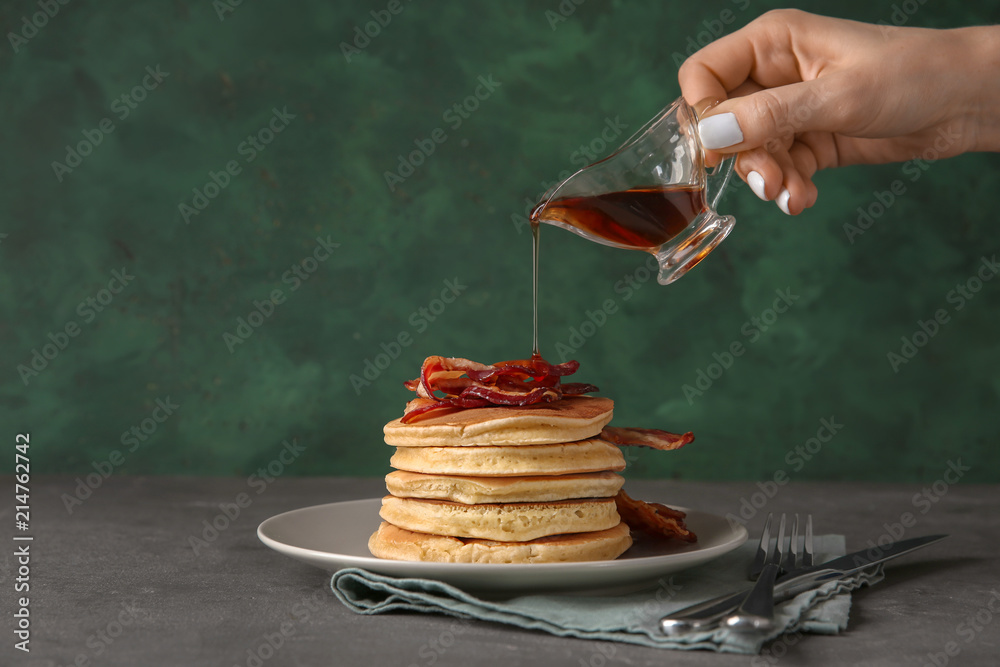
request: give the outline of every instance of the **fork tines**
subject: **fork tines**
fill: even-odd
[[[813,551],[813,526],[811,513],[810,515],[806,515],[806,524],[804,540],[803,560],[802,565],[804,567],[809,567],[813,565],[814,554]]]
[[[751,564],[749,575],[750,580],[756,581],[768,560],[771,552],[770,537],[770,529],[773,516],[770,512],[766,518],[754,559]]]
[[[786,559],[785,557],[786,551],[784,547],[785,543],[784,539],[786,523],[786,516],[783,512],[780,518],[778,535],[775,544],[775,550],[769,562],[778,566],[779,570],[783,570],[783,564]]]
[[[802,567],[810,567],[813,563],[813,527],[811,514],[805,515],[805,526],[803,531],[798,513],[793,515],[790,533],[787,544],[785,540],[785,530],[787,517],[784,513],[780,515],[776,539],[771,543],[771,533],[773,514],[768,513],[754,559],[751,565],[749,576],[750,580],[756,580],[767,563],[775,563],[783,573]]]
[[[781,567],[783,571],[789,571],[799,566],[801,562],[801,550],[799,546],[799,515],[795,513],[791,529],[789,549],[787,556]]]

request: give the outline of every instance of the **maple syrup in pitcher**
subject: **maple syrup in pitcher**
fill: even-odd
[[[654,256],[659,267],[657,283],[665,285],[675,282],[708,255],[730,232],[735,221],[732,217],[719,215],[715,210],[733,171],[734,157],[729,156],[709,170],[697,130],[699,113],[682,98],[678,98],[651,119],[611,155],[578,171],[548,190],[530,214],[533,242],[534,353],[538,354],[538,269],[539,225],[544,223],[565,229],[591,241],[614,247],[647,252]],[[699,103],[702,114],[713,105]]]
[[[560,222],[621,247],[654,253],[663,245],[685,230],[690,223],[707,208],[704,188],[696,185],[672,185],[639,188],[588,196],[567,197],[539,203],[531,213],[531,222],[533,245],[532,269],[533,279],[533,355],[539,355],[538,327],[539,219],[543,211],[546,220]]]
[[[693,185],[672,185],[629,189],[625,191],[557,199],[536,207],[532,214],[532,221],[534,225],[544,209],[545,219],[558,221],[622,247],[652,252],[682,232],[696,217],[707,209],[704,188]]]

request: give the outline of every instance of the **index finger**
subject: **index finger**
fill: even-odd
[[[792,11],[784,10],[763,15],[742,28],[707,45],[688,58],[680,67],[678,78],[685,101],[692,105],[707,98],[721,101],[729,98],[729,93],[748,81],[753,81],[766,88],[776,87],[802,81],[797,58],[792,47],[789,25],[795,17]]]
[[[753,66],[753,49],[750,41],[742,34],[748,27],[714,41],[685,60],[678,72],[678,79],[683,96],[689,105],[694,105],[703,100],[709,99],[719,101],[728,100],[728,92],[734,89],[748,79]]]

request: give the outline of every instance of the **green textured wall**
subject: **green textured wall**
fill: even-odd
[[[549,20],[560,3],[407,3],[349,63],[340,47],[389,3],[80,2],[65,4],[42,28],[0,48],[2,220],[0,228],[0,440],[31,432],[33,472],[88,472],[112,459],[116,473],[246,474],[276,458],[286,438],[306,447],[288,474],[380,474],[388,467],[380,426],[400,414],[408,393],[401,386],[430,354],[494,361],[530,353],[530,236],[515,220],[558,174],[583,160],[576,152],[606,131],[623,139],[678,94],[676,63],[694,41],[744,24],[774,5],[762,2],[586,2],[553,28]],[[542,351],[559,361],[570,344],[587,380],[617,401],[616,424],[695,431],[698,441],[679,453],[636,456],[631,475],[762,480],[783,469],[794,479],[934,480],[960,456],[967,480],[997,481],[1000,280],[986,281],[970,299],[954,295],[1000,247],[1000,156],[979,154],[927,165],[860,167],[820,175],[818,206],[791,219],[738,183],[719,208],[737,217],[735,233],[708,260],[672,287],[642,281],[644,255],[596,246],[554,228],[543,229]],[[835,11],[863,21],[905,19],[909,25],[940,27],[1000,21],[998,3],[914,2],[899,5],[851,1]],[[940,309],[948,320],[897,373],[886,358]],[[897,180],[904,189],[864,233],[850,240],[843,229]],[[432,135],[443,142],[392,191],[383,174]],[[350,381],[402,334],[408,344],[369,386]],[[34,2],[7,2],[0,11],[4,33],[26,31],[22,18],[40,10]],[[586,341],[571,333],[609,299],[616,312]],[[261,327],[237,332],[237,320],[273,297]],[[771,322],[775,290],[790,290],[795,304]],[[737,341],[746,350],[723,372],[712,364]],[[478,108],[464,118],[448,110],[478,90]],[[843,426],[829,442],[813,441],[825,418]],[[701,372],[717,376],[701,395],[691,395]],[[96,142],[78,164],[65,147]],[[450,304],[434,302],[449,287],[459,294]],[[799,7],[829,12],[829,3],[810,2]],[[250,141],[270,124],[281,132]],[[180,407],[157,411],[157,399]],[[772,323],[759,331],[754,316]]]

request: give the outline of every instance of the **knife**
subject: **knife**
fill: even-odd
[[[884,547],[871,547],[845,555],[819,565],[796,569],[778,578],[774,590],[775,602],[789,599],[805,591],[830,581],[844,579],[864,570],[883,563],[944,539],[948,535],[931,535],[899,541]],[[725,595],[679,610],[659,620],[662,633],[672,636],[709,628],[726,615],[737,609],[748,591],[745,590]]]

